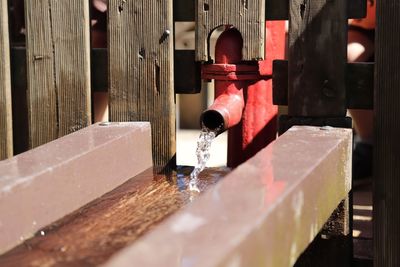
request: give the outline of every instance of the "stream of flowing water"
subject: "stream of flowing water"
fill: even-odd
[[[210,149],[212,141],[215,139],[217,131],[210,130],[205,127],[203,127],[200,134],[197,144],[196,154],[197,158],[197,163],[194,168],[190,175],[189,188],[190,192],[200,192],[198,184],[198,176],[202,170],[203,171],[206,166],[206,164],[210,157]]]

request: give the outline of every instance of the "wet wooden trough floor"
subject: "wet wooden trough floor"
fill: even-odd
[[[189,174],[192,168],[188,167],[182,167],[176,172],[163,173],[156,168],[152,168],[136,176],[117,188],[49,226],[37,232],[34,237],[25,241],[20,245],[0,256],[0,267],[10,266],[96,266],[105,262],[114,254],[140,237],[183,206],[191,202],[196,196],[191,195],[186,189]],[[229,168],[208,168],[201,174],[199,186],[202,191],[214,184],[229,172]]]

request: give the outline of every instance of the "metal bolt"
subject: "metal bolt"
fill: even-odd
[[[169,36],[171,34],[170,30],[166,29],[168,30],[165,30],[160,38],[159,43],[160,44],[164,42]]]
[[[327,80],[325,80],[322,88],[322,92],[326,97],[331,98],[335,97],[336,95],[335,90],[329,86],[329,81]]]
[[[333,129],[333,127],[329,126],[323,126],[319,128],[321,129],[320,130],[328,131]]]

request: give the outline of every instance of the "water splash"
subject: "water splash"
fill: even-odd
[[[210,157],[210,149],[212,141],[214,140],[217,134],[217,130],[211,130],[205,127],[203,127],[200,134],[197,144],[196,154],[197,158],[197,163],[194,169],[190,175],[189,188],[190,191],[199,193],[200,191],[198,184],[198,177],[199,173],[205,169],[206,164]]]

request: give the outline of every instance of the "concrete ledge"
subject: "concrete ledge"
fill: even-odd
[[[32,235],[41,228],[84,205],[152,166],[151,143],[151,135],[150,124],[146,122],[135,122],[133,123],[108,123],[96,124],[7,160],[0,162],[0,253],[16,245]]]
[[[105,266],[141,266],[145,267],[154,266],[199,266],[203,267],[220,266],[291,266],[318,233],[331,214],[342,200],[346,197],[350,189],[351,179],[351,147],[352,135],[351,130],[326,127],[304,127],[293,128],[251,159],[237,168],[211,189],[194,202],[167,220],[162,224],[111,259]]]

